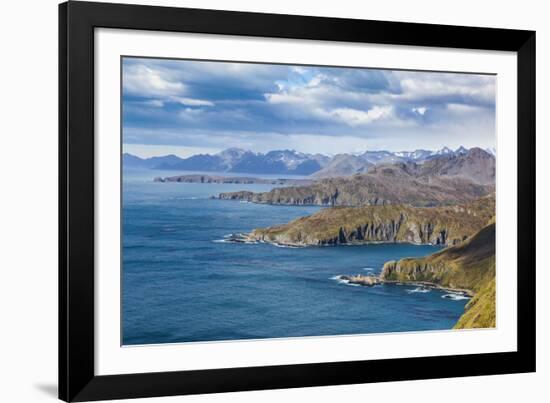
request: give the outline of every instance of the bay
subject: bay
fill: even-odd
[[[148,170],[125,170],[123,174],[122,301],[123,345],[337,335],[451,329],[463,312],[467,299],[446,297],[449,292],[410,285],[379,285],[372,287],[353,286],[337,279],[339,275],[378,273],[386,261],[407,257],[425,256],[438,250],[434,245],[384,244],[356,246],[285,248],[267,244],[247,244],[226,242],[230,234],[247,232],[255,228],[285,223],[295,218],[312,214],[321,208],[316,206],[279,206],[247,203],[209,198],[219,193],[239,190],[268,191],[273,185],[166,183],[153,182],[153,177],[183,173]]]

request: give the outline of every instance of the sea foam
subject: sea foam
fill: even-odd
[[[462,300],[466,300],[470,299],[470,297],[461,293],[447,293],[449,294],[445,294],[440,298],[450,299],[456,301]]]
[[[413,289],[406,290],[406,292],[411,294],[414,293],[427,293],[431,291],[429,288],[423,287],[417,287]]]
[[[329,278],[330,280],[334,280],[338,282],[340,284],[357,287],[358,285],[359,287],[362,285],[358,284],[350,283],[349,280],[345,279],[343,279],[341,275],[337,275]]]

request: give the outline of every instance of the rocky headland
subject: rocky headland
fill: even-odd
[[[411,161],[369,166],[352,176],[340,177],[340,168],[352,165],[358,157],[349,156],[342,160],[341,156],[336,156],[328,168],[335,164],[334,170],[323,171],[312,176],[317,181],[307,184],[293,184],[287,187],[274,189],[268,192],[249,192],[243,191],[220,193],[216,198],[232,200],[244,200],[256,203],[294,205],[347,206],[382,205],[406,204],[419,207],[429,207],[464,203],[475,200],[494,191],[495,169],[495,158],[479,148],[473,148],[463,154],[444,156],[424,161],[421,165]]]
[[[457,176],[417,176],[406,163],[382,167],[376,167],[367,173],[342,178],[338,177],[319,180],[307,185],[293,186],[272,189],[271,191],[258,193],[241,191],[220,193],[216,198],[228,200],[243,200],[256,203],[291,205],[347,206],[383,205],[406,204],[422,207],[428,207],[464,203],[477,199],[494,191],[494,186],[490,184],[479,184],[469,179]]]
[[[264,228],[259,228],[246,235],[249,240],[292,246],[306,246],[347,245],[389,242],[394,243],[404,242],[418,244],[429,244],[446,246],[459,244],[477,232],[494,216],[495,206],[495,196],[491,195],[466,204],[444,207],[422,208],[403,205],[391,205],[335,208],[324,209],[310,216],[302,217],[285,224]]]
[[[380,276],[380,282],[421,283],[431,284],[440,287],[467,291],[473,297],[466,306],[465,311],[454,328],[488,328],[495,327],[496,322],[495,281],[495,223],[493,219],[469,239],[459,245],[453,246],[423,258],[407,258],[396,261],[387,262],[384,266]]]
[[[476,328],[492,328],[496,326],[495,242],[495,224],[493,219],[485,226],[466,241],[458,245],[452,246],[431,255],[421,258],[405,258],[398,261],[390,261],[385,264],[379,276],[358,274],[354,275],[341,275],[336,277],[339,281],[364,286],[372,286],[380,284],[408,284],[431,288],[437,288],[472,297],[465,307],[465,311],[454,326],[455,329]]]

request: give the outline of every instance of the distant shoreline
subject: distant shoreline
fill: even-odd
[[[246,176],[229,176],[217,175],[195,174],[185,174],[183,175],[179,175],[164,177],[155,177],[152,181],[164,183],[168,182],[183,183],[219,184],[260,184],[283,185],[307,185],[312,184],[315,180],[307,179],[279,178],[266,178]]]

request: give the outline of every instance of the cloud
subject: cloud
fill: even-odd
[[[450,103],[446,105],[446,107],[449,111],[454,112],[460,114],[471,114],[477,112],[481,109],[477,106],[469,105],[465,104],[451,103]]]
[[[427,148],[440,148],[445,145],[451,145],[451,136],[460,137],[472,134],[472,143],[494,144],[495,99],[495,77],[488,75],[325,67],[181,60],[125,58],[123,62],[123,124],[129,143],[175,145],[181,146],[192,142],[195,147],[217,147],[237,135],[239,144],[247,144],[259,149],[276,140],[320,137],[337,142],[343,142],[353,148],[365,143],[391,146],[410,143]],[[205,135],[192,137],[190,133],[201,133]]]
[[[381,120],[388,119],[393,116],[393,107],[389,106],[375,106],[367,111],[348,108],[339,108],[331,111],[330,115],[340,119],[344,123],[352,126],[369,124]]]
[[[144,65],[137,65],[124,68],[123,87],[124,91],[130,94],[138,94],[142,96],[161,96],[181,94],[184,90],[185,87],[183,83],[176,81],[171,81],[157,71]]]
[[[412,111],[419,114],[420,115],[424,115],[428,109],[427,107],[416,107],[412,108]]]
[[[206,100],[188,98],[184,97],[170,97],[170,101],[176,102],[182,105],[189,106],[214,106],[214,103],[210,101]]]
[[[449,102],[471,104],[487,106],[493,104],[495,99],[495,81],[494,76],[484,75],[477,75],[454,73],[426,73],[404,72],[396,72],[396,76],[400,78],[400,84],[402,91],[393,98],[401,101],[412,100],[417,101],[421,100],[443,102]]]
[[[149,100],[139,101],[134,101],[133,104],[141,105],[146,107],[159,108],[163,108],[165,104],[163,100],[157,99],[147,99]]]

